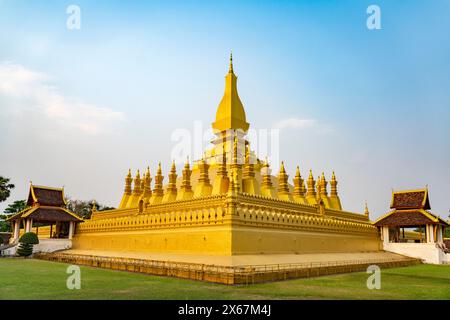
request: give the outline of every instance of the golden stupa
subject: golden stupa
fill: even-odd
[[[125,179],[125,188],[118,209],[93,212],[91,219],[78,225],[73,241],[73,249],[164,253],[220,255],[228,256],[250,254],[284,254],[376,251],[380,249],[380,241],[377,228],[372,225],[366,212],[362,214],[343,211],[338,193],[336,176],[334,172],[329,182],[323,173],[316,181],[311,170],[305,182],[298,166],[291,184],[283,162],[277,175],[273,177],[268,161],[258,159],[245,136],[249,128],[244,108],[237,91],[237,78],[233,69],[233,62],[231,56],[228,74],[225,78],[225,93],[217,109],[216,118],[212,125],[216,137],[212,142],[212,147],[206,151],[203,158],[190,164],[187,160],[179,178],[175,162],[171,167],[166,185],[160,163],[153,178],[148,167],[142,177],[138,169],[133,179],[131,169]]]

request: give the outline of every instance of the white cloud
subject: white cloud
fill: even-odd
[[[14,106],[14,112],[21,111],[17,109],[35,110],[42,116],[46,117],[52,121],[66,127],[72,127],[88,134],[96,134],[104,132],[113,124],[118,121],[123,120],[124,116],[122,112],[115,111],[111,109],[97,106],[66,97],[59,92],[57,87],[50,84],[52,78],[46,74],[34,71],[20,65],[9,62],[2,62],[0,65],[0,97],[7,99],[6,107],[8,107],[8,102]]]
[[[281,129],[289,129],[287,128],[296,129],[300,129],[313,127],[316,123],[317,122],[313,119],[308,119],[292,118],[288,118],[279,121],[274,124],[274,128]]]

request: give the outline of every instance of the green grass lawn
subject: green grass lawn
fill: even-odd
[[[9,258],[1,258],[0,263],[0,299],[450,299],[450,266],[425,265],[381,270],[381,290],[370,290],[365,286],[369,273],[356,273],[286,281],[245,286],[230,286],[173,278],[155,276],[87,267],[81,267],[81,290],[67,290],[66,281],[69,276],[66,272],[67,264],[29,259]]]

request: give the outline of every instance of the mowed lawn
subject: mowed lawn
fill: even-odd
[[[81,289],[69,290],[66,286],[68,264],[29,259],[11,258],[0,258],[0,299],[450,299],[450,266],[423,265],[401,268],[381,270],[381,290],[369,290],[365,284],[369,275],[365,272],[286,281],[243,286],[230,286],[187,280],[87,267],[81,267]]]

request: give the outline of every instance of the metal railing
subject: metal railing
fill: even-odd
[[[364,270],[369,265],[375,264],[381,267],[390,267],[403,266],[420,263],[420,260],[406,257],[399,259],[386,258],[378,259],[359,259],[321,262],[294,263],[278,264],[252,265],[228,266],[209,264],[190,263],[117,257],[108,257],[59,253],[41,253],[35,255],[36,258],[58,262],[69,263],[112,269],[184,278],[229,284],[248,284],[260,282],[282,280],[295,278],[316,276],[339,273],[344,273]]]

